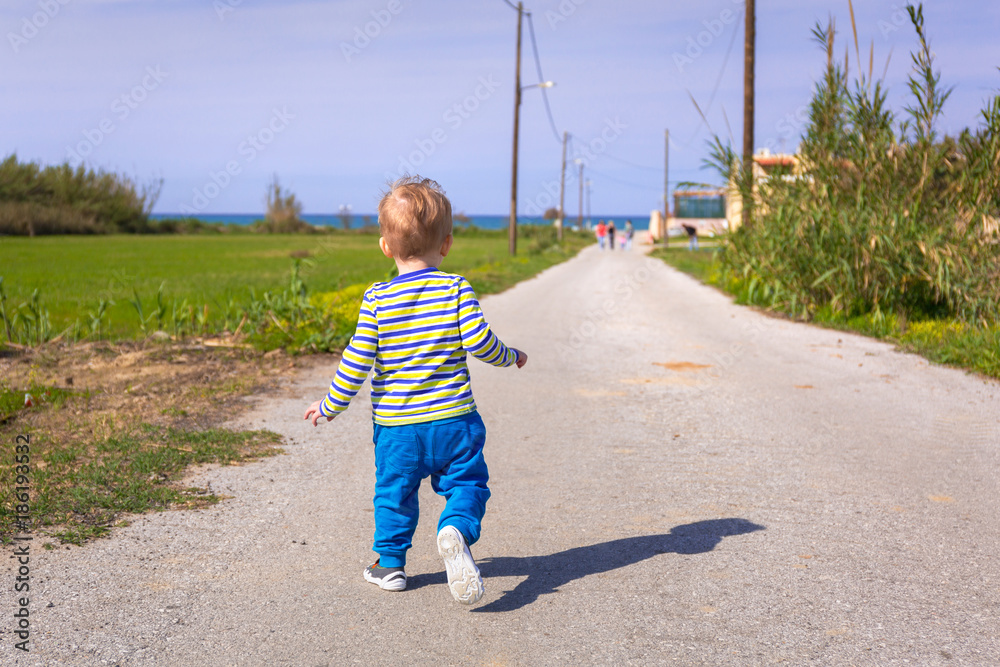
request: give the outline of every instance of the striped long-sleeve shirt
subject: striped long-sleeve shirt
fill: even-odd
[[[345,410],[373,368],[371,391],[374,421],[381,425],[411,424],[462,415],[476,410],[466,359],[466,352],[487,363],[502,367],[514,365],[518,353],[503,344],[486,323],[474,290],[465,278],[428,268],[401,275],[389,282],[376,283],[365,292],[355,333],[343,354],[338,370],[320,410],[324,416],[333,416]]]

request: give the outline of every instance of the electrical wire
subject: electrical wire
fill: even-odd
[[[662,172],[664,168],[662,167],[652,167],[638,164],[610,154],[608,153],[602,153],[600,157],[606,157],[633,167],[658,172]]]
[[[593,173],[609,181],[630,187],[651,191],[662,192],[662,183],[655,186],[639,183],[618,178],[600,170],[594,168],[590,163],[586,163],[585,167],[588,173]],[[570,146],[569,155],[578,155],[572,148],[575,137],[573,135],[569,135]],[[667,183],[677,185],[688,182],[684,180],[671,180]],[[605,153],[595,157],[611,157],[614,159],[620,159]],[[655,169],[655,171],[662,171],[662,169]],[[641,167],[641,165],[635,165],[634,166]]]
[[[528,19],[529,34],[538,77],[540,84],[546,82],[542,72],[533,23],[533,13],[516,6],[509,0],[503,0],[504,3],[516,11],[522,12]],[[562,139],[555,123],[548,97],[546,88],[539,86],[540,87],[544,105],[550,126],[557,142],[561,143]]]
[[[609,175],[588,165],[587,170],[592,173],[602,177],[602,178],[615,183],[635,188],[658,192],[662,192],[662,185],[653,186],[626,181]]]
[[[529,31],[536,68],[540,84],[546,81],[542,73],[541,65],[535,37],[532,14],[529,12],[524,12],[527,14]],[[554,136],[557,142],[561,143],[562,139],[555,123],[547,95],[547,88],[541,87],[542,96],[548,120]]]
[[[662,173],[664,167],[651,167],[632,162],[605,152],[594,157],[599,158],[609,158],[635,168],[637,168]],[[569,153],[576,156],[577,152],[572,148],[575,137],[571,134],[569,136],[570,148]],[[646,187],[631,183],[627,183],[630,185],[634,185],[637,187]],[[590,169],[591,168],[588,164],[586,168]]]
[[[702,125],[707,125],[707,116],[716,97],[729,62],[733,47],[735,43],[739,30],[734,29],[731,39],[726,52],[722,66],[716,80],[712,93],[702,115],[702,122],[697,127],[689,140],[685,146],[690,146],[694,141],[701,129]],[[739,25],[740,20],[743,16],[745,9],[740,11],[735,24]]]

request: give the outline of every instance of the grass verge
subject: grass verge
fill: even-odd
[[[88,539],[105,535],[112,526],[126,525],[125,514],[167,509],[203,507],[217,502],[222,498],[206,489],[184,486],[178,482],[189,465],[215,463],[227,465],[275,453],[279,435],[265,431],[234,432],[223,429],[196,431],[142,423],[136,426],[111,426],[109,435],[90,442],[60,443],[44,432],[32,436],[31,512],[33,532],[41,532],[63,542],[79,545]],[[17,531],[16,515],[9,506],[0,507],[0,533],[6,540]],[[0,487],[0,492],[6,496],[13,493],[9,474]]]
[[[890,342],[902,350],[919,354],[932,362],[961,368],[995,378],[1000,379],[1000,324],[969,325],[953,319],[931,319],[911,321],[894,314],[869,314],[850,317],[829,308],[819,308],[807,318],[797,317],[829,328],[863,334]],[[714,286],[734,296],[738,304],[762,307],[772,312],[778,312],[791,317],[789,313],[774,307],[762,292],[757,292],[743,280],[726,272],[719,259],[719,251],[703,250],[692,252],[673,248],[655,250],[652,255],[707,284]]]
[[[196,344],[135,342],[119,344],[95,343],[44,346],[21,353],[0,355],[0,439],[3,451],[0,472],[0,542],[7,543],[27,526],[18,526],[14,500],[18,469],[15,464],[15,436],[29,434],[31,450],[29,474],[31,532],[49,548],[55,543],[80,544],[127,523],[129,514],[178,508],[204,507],[222,499],[210,490],[190,486],[182,481],[189,466],[208,463],[231,465],[279,453],[280,436],[267,431],[233,431],[220,427],[247,406],[240,398],[268,386],[301,363],[279,352],[267,355],[247,349],[214,349]]]

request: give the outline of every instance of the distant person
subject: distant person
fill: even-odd
[[[689,238],[689,250],[692,251],[698,250],[698,231],[696,226],[689,224],[682,224],[683,229],[687,234]]]
[[[615,245],[615,231],[616,233],[614,222],[613,220],[608,220],[607,233],[609,241],[609,247],[613,252]]]
[[[626,220],[624,232],[625,244],[625,250],[632,250],[632,242],[635,230],[633,224],[631,220]]]
[[[405,559],[418,521],[418,489],[423,478],[430,476],[433,489],[447,500],[438,523],[437,548],[445,563],[449,590],[458,602],[472,605],[484,592],[482,577],[468,547],[479,539],[486,502],[491,495],[483,452],[486,433],[471,392],[467,353],[496,367],[524,366],[528,355],[504,345],[486,323],[474,290],[465,278],[438,270],[453,244],[451,204],[436,181],[407,176],[395,182],[379,203],[380,247],[385,256],[394,259],[399,275],[388,282],[377,282],[364,293],[357,326],[326,397],[310,405],[304,415],[315,426],[323,416],[328,422],[345,410],[375,366],[371,384],[376,469],[374,508],[376,561],[363,572],[366,580],[389,592],[406,589]]]
[[[605,245],[607,233],[607,228],[603,220],[599,220],[598,224],[595,231],[599,244],[600,248],[602,251],[605,249]]]

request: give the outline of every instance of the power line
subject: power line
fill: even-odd
[[[710,110],[720,87],[722,79],[725,73],[732,50],[735,43],[738,30],[734,29],[724,60],[722,67],[716,80],[712,94],[706,107],[706,113]],[[742,15],[743,9],[737,18],[737,23]]]
[[[661,190],[661,186],[651,186],[622,180],[595,169],[591,166],[587,166],[588,171],[612,182],[631,187],[660,192]]]
[[[686,144],[680,144],[686,147],[690,146],[697,136],[703,124],[708,126],[707,116],[716,97],[728,65],[729,60],[739,31],[734,29],[719,73],[716,79],[713,90],[702,116],[702,122],[697,127],[691,137]],[[738,25],[740,19],[743,15],[744,10],[741,10],[734,24]]]
[[[636,168],[658,172],[663,172],[663,167],[651,167],[646,165],[642,165],[610,154],[605,152],[594,157],[598,158],[602,158],[606,157],[630,166]],[[574,141],[574,136],[570,133],[570,141]],[[573,153],[579,155],[575,150]]]
[[[533,53],[540,85],[546,82],[542,72],[535,36],[532,13],[525,12],[528,18],[529,34],[531,40]],[[547,88],[541,87],[542,96],[549,122],[555,138],[557,142],[561,143],[562,139],[555,123],[547,95]]]
[[[540,61],[533,23],[533,16],[532,12],[520,8],[512,3],[511,0],[502,0],[505,4],[514,10],[522,12],[528,18],[529,34],[532,45],[532,49],[539,81],[540,84],[546,81],[542,73]],[[557,142],[561,143],[562,139],[553,116],[547,94],[546,88],[540,86],[544,105],[550,126]]]
[[[618,178],[600,170],[596,169],[588,163],[586,166],[587,171],[608,180],[625,186],[648,190],[654,190],[658,192],[662,192],[660,185],[655,186],[639,183]],[[671,179],[668,183],[676,185],[690,181],[680,179],[676,180]],[[692,173],[692,170],[683,170],[684,173]],[[600,157],[607,156],[605,154]]]
[[[607,157],[613,160],[638,168],[652,171],[661,172],[663,171],[663,167],[652,167],[644,165],[641,165],[607,153],[602,153],[600,157]]]

